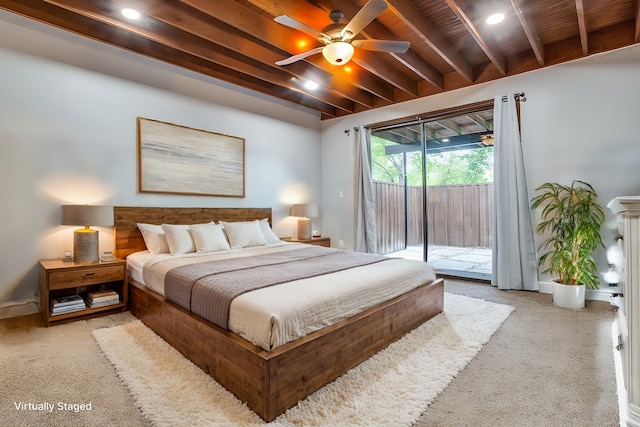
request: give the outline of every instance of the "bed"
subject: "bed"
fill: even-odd
[[[268,350],[191,312],[150,289],[134,278],[129,278],[129,307],[131,312],[170,344],[244,402],[266,421],[271,421],[296,403],[442,311],[443,305],[443,283],[441,279],[428,281],[402,294],[340,321]],[[210,221],[238,222],[266,219],[271,223],[271,210],[267,208],[186,208],[114,207],[116,256],[123,258],[147,248],[137,227],[137,223],[164,224],[204,223]]]

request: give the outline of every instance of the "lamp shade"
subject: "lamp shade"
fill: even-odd
[[[62,216],[61,225],[90,226],[114,226],[113,206],[73,205],[62,205]]]
[[[352,57],[354,53],[354,47],[350,43],[344,42],[338,41],[340,42],[334,42],[329,44],[324,47],[322,52],[327,61],[334,65],[343,65],[347,63]]]
[[[318,217],[319,213],[318,212],[318,208],[317,204],[293,204],[290,208],[290,216],[311,218]]]
[[[114,226],[114,221],[113,208],[109,206],[69,205],[62,205],[62,216],[61,225],[68,225],[83,226],[85,227],[74,231],[74,261],[80,263],[92,263],[99,261],[99,246],[98,231],[88,227],[92,226]]]

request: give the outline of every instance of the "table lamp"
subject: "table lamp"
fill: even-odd
[[[85,263],[97,262],[99,259],[99,238],[98,231],[90,228],[90,226],[114,226],[113,206],[68,205],[62,205],[62,225],[68,225],[85,226],[74,231],[74,262]]]
[[[315,204],[293,204],[290,209],[290,216],[299,217],[297,231],[299,240],[308,240],[312,238],[311,229],[311,220],[310,218],[318,216],[318,206]]]

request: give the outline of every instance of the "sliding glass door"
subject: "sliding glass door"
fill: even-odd
[[[484,279],[490,279],[491,273],[493,167],[493,105],[484,105],[480,108],[451,115],[443,115],[372,129],[371,148],[372,173],[376,194],[378,243],[379,253],[429,261],[441,274]]]

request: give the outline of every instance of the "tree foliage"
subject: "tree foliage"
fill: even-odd
[[[493,147],[472,149],[431,154],[427,154],[428,185],[436,185],[471,184],[476,183],[493,182]]]
[[[493,181],[493,146],[489,147],[440,153],[428,154],[426,160],[428,185],[447,185],[480,183]],[[420,151],[409,152],[405,154],[385,155],[385,145],[396,145],[379,137],[371,136],[371,151],[372,175],[374,180],[395,183],[403,183],[404,177],[403,157],[406,156],[407,166],[407,185],[422,185],[422,164]]]

